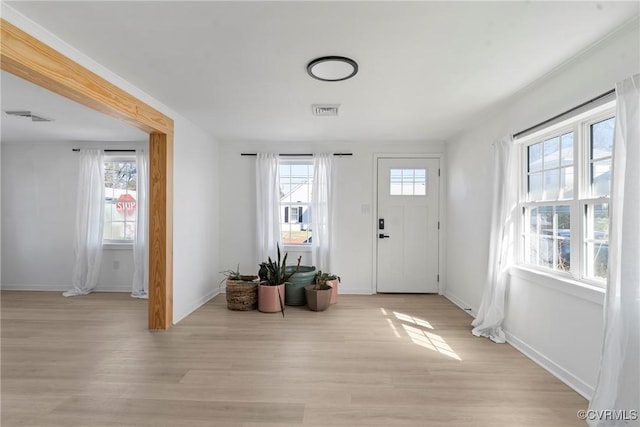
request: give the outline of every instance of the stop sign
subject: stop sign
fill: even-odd
[[[127,217],[131,216],[135,214],[137,205],[135,199],[129,194],[122,194],[117,198],[115,205],[117,211]]]

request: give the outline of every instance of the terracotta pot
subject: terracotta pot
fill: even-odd
[[[276,286],[262,285],[261,283],[258,287],[258,307],[259,311],[267,313],[276,313],[281,312],[281,304],[284,305],[285,289],[285,285],[283,284]],[[278,295],[280,298],[280,303],[278,300]]]
[[[336,279],[332,280],[326,281],[326,284],[332,288],[331,297],[331,304],[335,304],[337,303],[338,289],[339,279]]]
[[[320,289],[315,289],[317,285],[309,285],[305,286],[305,292],[307,305],[311,311],[323,311],[327,309],[330,305],[331,300],[332,288],[326,285],[320,285]]]

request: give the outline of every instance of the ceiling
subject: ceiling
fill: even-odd
[[[638,2],[515,2],[355,1],[227,2],[213,1],[111,2],[7,1],[10,6],[200,126],[221,141],[361,141],[448,140],[478,115],[545,75],[640,13]],[[358,62],[360,72],[351,80],[325,83],[308,77],[305,66],[314,58],[329,55],[347,56]],[[312,103],[341,104],[339,117],[313,117]],[[54,117],[72,106],[67,102],[52,114],[34,96],[32,105],[21,107]],[[3,77],[2,107],[5,111],[5,81]],[[6,118],[3,114],[3,137]]]
[[[0,75],[1,99],[1,139],[3,143],[45,142],[50,141],[75,141],[82,142],[105,141],[109,142],[126,141],[144,141],[149,140],[147,134],[129,125],[44,89],[6,72],[2,71]],[[36,115],[45,117],[54,120],[50,122],[35,122],[28,118],[7,115],[5,111],[30,111]]]

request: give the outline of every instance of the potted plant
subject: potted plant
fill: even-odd
[[[239,263],[236,270],[227,270],[220,272],[226,276],[226,292],[227,308],[231,310],[247,311],[256,309],[258,300],[257,283],[252,282],[258,277],[254,275],[244,275],[240,274]]]
[[[314,283],[317,272],[315,266],[299,266],[302,257],[298,257],[298,266],[290,266],[286,268],[287,273],[292,273],[285,286],[285,304],[292,306],[304,306],[306,302],[304,287]]]
[[[339,276],[332,273],[325,272],[319,271],[315,279],[315,283],[324,283],[332,288],[331,305],[337,303],[338,285],[341,280]]]
[[[310,310],[315,311],[324,311],[330,306],[332,293],[333,288],[326,283],[325,276],[321,271],[317,272],[315,280],[315,284],[304,286],[307,304]]]
[[[267,261],[260,264],[260,270],[259,272],[260,282],[258,286],[258,311],[270,313],[280,311],[284,317],[285,284],[295,271],[288,272],[286,266],[287,252],[282,259],[279,245],[277,245],[277,258],[274,262],[269,256]]]

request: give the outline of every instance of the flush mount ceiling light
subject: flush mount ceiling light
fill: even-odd
[[[321,81],[331,81],[329,82],[346,80],[356,75],[358,71],[358,66],[356,62],[349,58],[338,56],[328,56],[315,59],[307,65],[307,71],[310,76]]]

